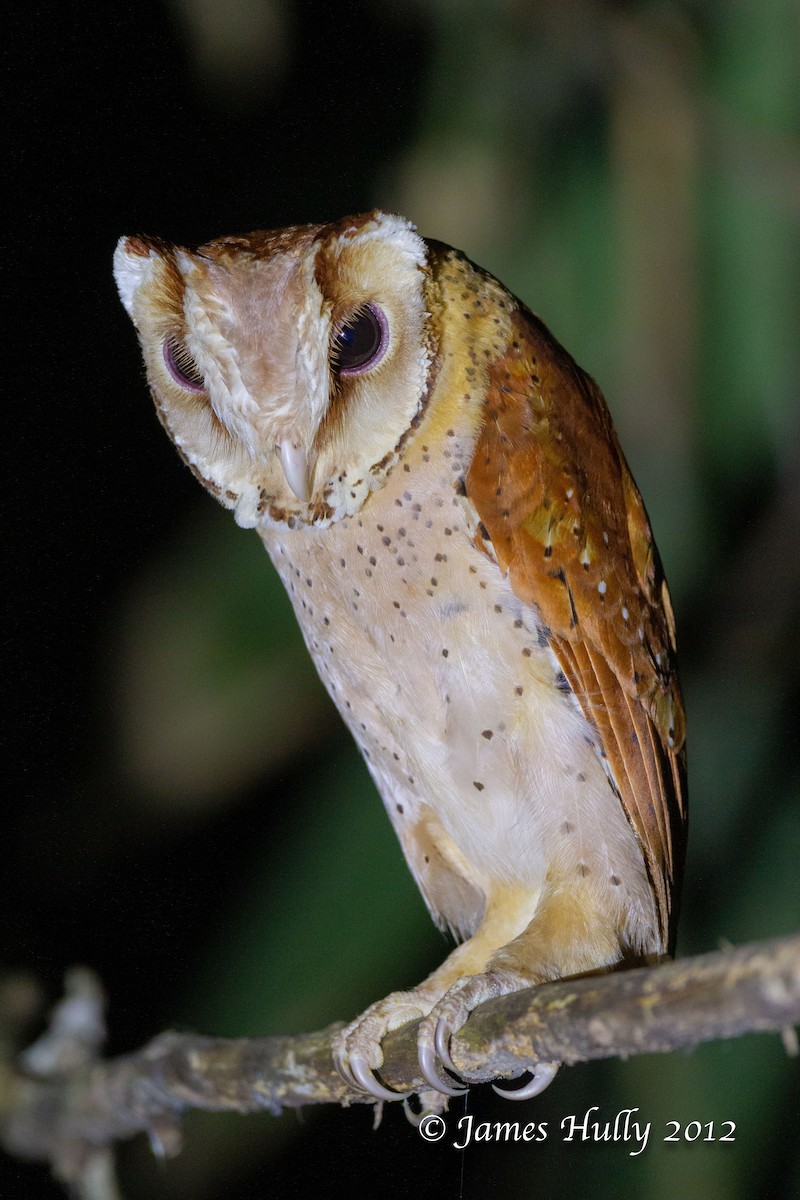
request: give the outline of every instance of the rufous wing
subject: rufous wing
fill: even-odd
[[[536,611],[560,665],[584,713],[595,728],[611,781],[640,842],[657,903],[662,946],[671,945],[685,846],[685,719],[675,663],[675,631],[670,599],[644,506],[623,456],[600,391],[532,313],[520,306],[512,315],[513,334],[505,352],[489,368],[485,416],[466,481],[466,491],[479,519],[476,544],[496,559],[518,597]]]

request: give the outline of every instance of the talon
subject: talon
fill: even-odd
[[[560,1068],[561,1063],[542,1062],[537,1064],[528,1082],[520,1088],[507,1090],[492,1084],[493,1090],[504,1099],[513,1100],[525,1100],[535,1097],[546,1089],[552,1081]]]
[[[337,1071],[346,1084],[354,1089],[359,1090],[360,1086],[354,1076],[350,1068],[349,1063],[345,1059],[338,1056],[334,1056],[334,1064]]]
[[[464,1087],[458,1088],[447,1083],[437,1075],[434,1051],[428,1045],[421,1045],[418,1049],[418,1058],[421,1073],[430,1087],[439,1092],[449,1096],[458,1096],[467,1092],[468,1088]]]
[[[382,1085],[374,1075],[365,1058],[359,1055],[350,1055],[349,1066],[358,1087],[380,1100],[396,1101],[402,1099],[403,1094],[392,1091]]]
[[[436,1051],[442,1064],[457,1077],[458,1073],[452,1060],[449,1048],[449,1043],[453,1032],[451,1027],[447,1021],[441,1016],[436,1025],[434,1033],[434,1043]]]

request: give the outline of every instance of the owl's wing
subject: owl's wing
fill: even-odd
[[[506,352],[490,366],[485,418],[464,486],[479,519],[476,544],[497,561],[518,597],[533,608],[549,632],[550,644],[586,718],[594,725],[610,780],[640,841],[657,903],[662,941],[666,948],[674,929],[685,845],[685,721],[675,662],[675,632],[671,603],[644,506],[622,454],[602,394],[533,314],[521,307],[513,314],[514,333]]]

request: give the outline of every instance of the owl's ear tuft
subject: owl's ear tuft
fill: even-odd
[[[121,300],[129,316],[133,319],[133,307],[136,294],[142,284],[149,278],[154,261],[159,257],[158,249],[147,239],[139,237],[123,237],[118,242],[115,250],[113,267],[115,280]]]

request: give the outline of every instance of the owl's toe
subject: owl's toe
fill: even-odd
[[[402,1099],[410,1093],[392,1091],[379,1081],[375,1073],[383,1064],[382,1040],[388,1032],[422,1016],[421,1005],[415,993],[394,993],[370,1007],[356,1019],[335,1034],[332,1043],[332,1054],[336,1069],[349,1086],[365,1092],[376,1099],[390,1101]]]
[[[530,985],[530,981],[516,972],[506,969],[490,969],[479,974],[463,977],[454,984],[421,1023],[418,1038],[418,1055],[421,1073],[429,1084],[447,1095],[461,1095],[465,1089],[456,1088],[442,1080],[437,1071],[437,1061],[452,1074],[459,1076],[450,1051],[450,1038],[460,1030],[473,1010],[485,1001]],[[561,1064],[553,1062],[538,1063],[528,1083],[516,1090],[506,1090],[495,1086],[494,1090],[504,1098],[522,1100],[529,1099],[543,1091],[555,1076]]]

